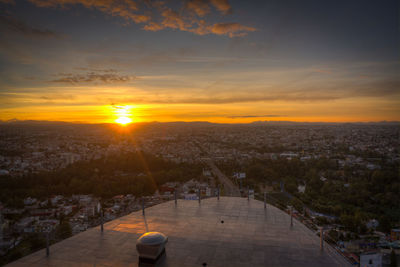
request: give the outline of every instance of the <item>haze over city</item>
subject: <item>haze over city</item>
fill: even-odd
[[[219,0],[201,1],[144,1],[29,0],[25,1],[2,0],[0,23],[0,119],[67,121],[91,123],[119,122],[176,121],[204,121],[230,123],[243,123],[261,120],[278,121],[343,122],[400,121],[399,88],[399,30],[397,1],[339,1],[235,1]]]

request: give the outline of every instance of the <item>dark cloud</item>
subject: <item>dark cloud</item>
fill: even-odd
[[[95,68],[79,67],[74,68],[77,70],[89,71],[96,72],[114,72],[114,73],[118,71],[115,69],[103,69]]]
[[[10,16],[0,16],[0,30],[11,32],[19,33],[20,34],[31,37],[44,38],[59,37],[62,36],[53,31],[45,29],[39,29],[31,26],[22,21]]]
[[[102,83],[106,84],[123,83],[131,81],[136,80],[136,76],[130,75],[121,75],[116,73],[115,71],[104,70],[96,72],[93,71],[81,74],[71,73],[62,73],[58,74],[59,78],[49,81],[56,83],[66,83],[75,85],[84,83]]]
[[[71,5],[81,5],[87,8],[97,9],[103,12],[112,16],[116,16],[121,17],[128,21],[132,21],[136,23],[143,23],[147,22],[152,18],[146,14],[142,14],[138,13],[139,6],[137,2],[130,0],[66,0],[28,0],[37,6],[41,7],[52,8],[66,8]]]
[[[13,0],[0,0],[0,3],[7,4],[15,4],[15,1]]]
[[[28,0],[32,3],[39,7],[48,8],[66,8],[73,5],[80,5],[86,8],[96,9],[106,14],[122,18],[128,22],[133,22],[139,24],[144,24],[143,29],[149,31],[159,31],[165,29],[171,29],[189,32],[200,35],[212,34],[221,35],[225,35],[231,37],[242,37],[256,30],[255,28],[243,25],[237,22],[225,23],[212,23],[204,18],[214,9],[224,16],[232,12],[232,7],[227,0],[194,0],[184,1],[182,8],[177,11],[166,5],[165,1],[142,1],[138,2],[130,0],[100,0],[96,1],[90,0]]]
[[[400,95],[400,80],[398,79],[394,79],[390,80],[380,80],[376,81],[368,82],[364,85],[362,85],[349,93],[354,96],[379,97],[398,96]]]

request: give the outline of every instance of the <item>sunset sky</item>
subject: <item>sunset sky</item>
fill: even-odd
[[[327,1],[272,0],[252,1],[210,0],[164,1],[136,0],[0,0],[0,119],[74,121],[94,123],[115,121],[122,113],[136,122],[145,121],[202,121],[239,123],[263,120],[324,122],[400,120],[400,74],[399,5],[397,0],[371,1],[367,0]]]

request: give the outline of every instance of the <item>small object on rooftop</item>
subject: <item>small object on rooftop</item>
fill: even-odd
[[[202,265],[202,266],[206,267],[207,265],[207,263],[205,261]]]
[[[222,225],[224,222],[224,220],[221,220]]]
[[[156,232],[147,232],[137,239],[136,248],[139,254],[139,262],[150,263],[156,263],[163,254],[165,254],[165,246],[168,241],[168,237],[162,233]]]

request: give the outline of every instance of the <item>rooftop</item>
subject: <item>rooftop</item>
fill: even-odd
[[[290,216],[275,207],[268,205],[265,211],[263,202],[257,200],[235,197],[221,197],[202,200],[200,206],[198,201],[188,200],[179,200],[176,207],[174,201],[166,202],[146,209],[144,217],[141,211],[135,212],[104,224],[104,232],[100,232],[100,227],[96,227],[55,244],[50,247],[50,256],[46,258],[46,251],[42,250],[15,261],[6,266],[138,266],[138,254],[136,250],[136,241],[144,232],[153,231],[161,232],[168,236],[169,241],[166,246],[166,257],[159,262],[157,266],[201,266],[206,262],[208,267],[217,266],[241,266],[349,266],[347,262],[329,246],[325,244],[323,252],[320,250],[319,237],[299,222],[294,219],[293,227],[290,227]]]

